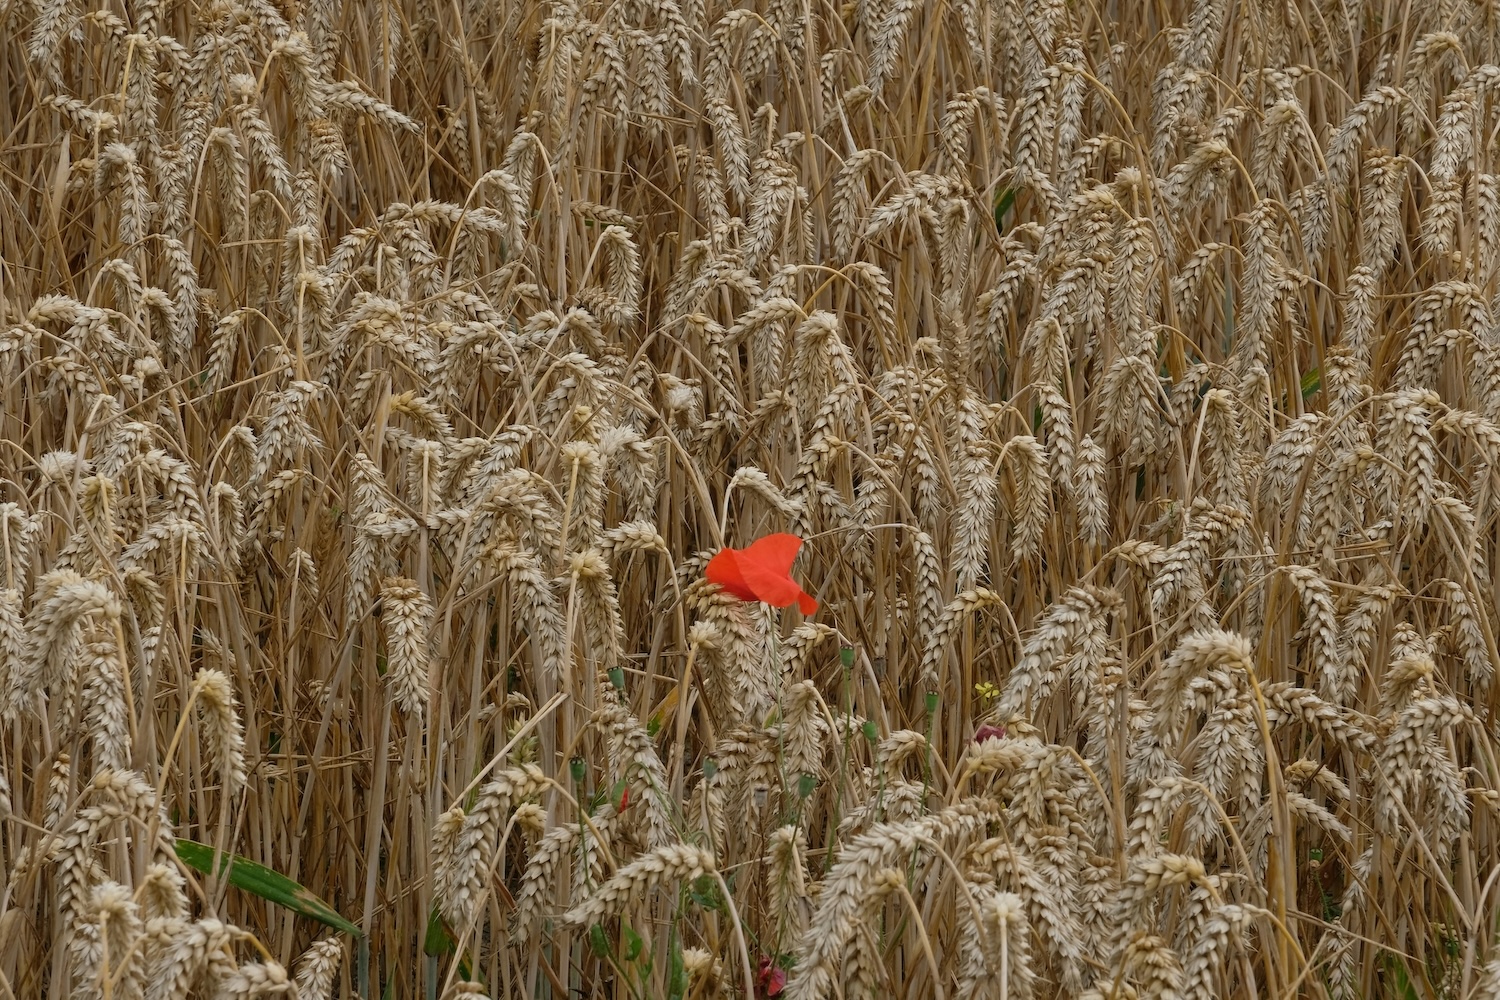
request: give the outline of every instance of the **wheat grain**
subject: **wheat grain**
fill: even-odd
[[[386,578],[381,587],[382,621],[387,630],[387,650],[388,676],[395,702],[407,715],[420,715],[428,700],[427,680],[430,669],[429,635],[431,631],[433,610],[430,600],[412,580],[401,578]]]
[[[211,759],[223,774],[227,792],[234,794],[245,785],[247,778],[244,756],[244,729],[238,713],[233,690],[227,677],[220,671],[211,668],[199,671],[194,680],[194,690],[204,716],[204,735]]]
[[[645,854],[641,858],[622,868],[584,904],[569,911],[563,917],[564,923],[577,927],[585,927],[617,911],[633,898],[642,895],[666,882],[694,879],[715,872],[713,856],[699,847],[679,843],[663,845]]]

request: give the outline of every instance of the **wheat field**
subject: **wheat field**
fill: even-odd
[[[992,1000],[1500,999],[1500,764],[1496,740],[1500,511],[1500,4],[1490,0],[488,0],[0,0],[0,1000],[236,998],[988,998]],[[820,604],[810,616],[735,597],[703,575],[712,554],[781,531],[804,540],[792,575]]]

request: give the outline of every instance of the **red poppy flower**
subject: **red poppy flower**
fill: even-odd
[[[786,971],[780,966],[779,962],[766,957],[761,957],[757,973],[757,985],[762,995],[768,998],[778,997],[783,992],[787,979]]]
[[[990,739],[1003,739],[1006,735],[1006,730],[1004,726],[998,726],[990,724],[984,724],[979,727],[974,736],[973,741],[976,743],[981,743]]]
[[[804,591],[790,576],[791,566],[802,544],[802,538],[786,533],[777,533],[760,538],[744,549],[725,548],[715,555],[706,567],[705,577],[741,601],[760,601],[779,608],[797,603],[803,615],[810,615],[816,611],[819,603]]]

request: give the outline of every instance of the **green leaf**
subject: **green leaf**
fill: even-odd
[[[449,954],[455,949],[456,943],[447,928],[436,906],[435,905],[430,916],[424,940],[424,954],[437,957]]]
[[[1316,367],[1304,374],[1301,380],[1301,392],[1304,402],[1321,389],[1321,367]]]
[[[689,892],[689,896],[698,906],[707,911],[715,911],[722,908],[723,903],[717,880],[709,875],[702,875],[692,883]]]
[[[230,884],[331,927],[358,937],[362,936],[360,929],[341,915],[331,906],[295,881],[267,867],[238,855],[226,853],[220,856],[219,873],[227,871]],[[178,857],[191,868],[204,873],[211,873],[215,851],[212,846],[185,839],[177,839],[175,847]]]
[[[668,1000],[679,1000],[686,995],[688,980],[680,942],[674,933],[670,946],[670,961],[668,985]]]
[[[612,952],[602,924],[596,923],[591,925],[588,932],[591,949],[600,957],[607,958]]]
[[[1387,975],[1393,980],[1394,996],[1399,1000],[1419,1000],[1418,994],[1407,967],[1397,956],[1389,952],[1383,952]]]
[[[424,954],[435,957],[440,957],[451,954],[456,950],[456,942],[449,927],[442,918],[438,908],[434,905],[430,918],[423,944]],[[474,979],[467,956],[459,956],[457,962],[458,968],[463,979],[468,980]]]
[[[1003,218],[1013,205],[1016,198],[1016,192],[1013,188],[1007,187],[998,191],[994,206],[994,219],[997,232],[1003,234],[1004,230]]]
[[[624,957],[626,962],[634,962],[640,955],[644,947],[644,942],[640,935],[627,925],[623,925],[621,930],[625,940],[625,952]]]

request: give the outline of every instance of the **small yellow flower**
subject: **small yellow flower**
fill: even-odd
[[[986,704],[995,700],[1000,694],[999,689],[992,683],[987,681],[983,681],[975,684],[974,689],[975,693],[980,700]]]

